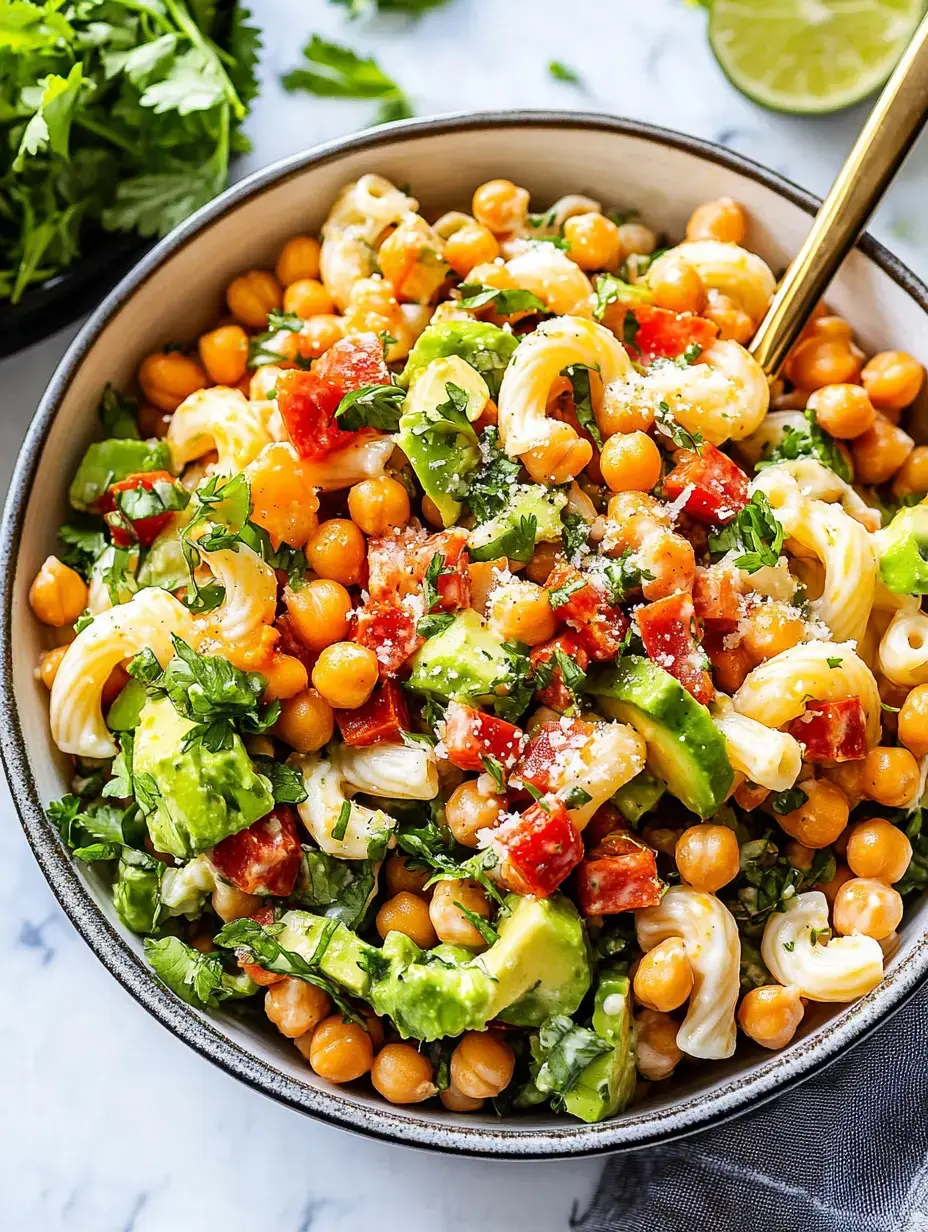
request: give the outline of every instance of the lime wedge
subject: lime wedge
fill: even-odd
[[[713,0],[709,22],[709,40],[718,62],[733,84],[745,95],[764,106],[780,112],[818,114],[835,111],[860,101],[879,87],[889,75],[924,14],[926,0]]]

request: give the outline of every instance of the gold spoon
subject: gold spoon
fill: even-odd
[[[893,72],[814,221],[809,234],[788,269],[749,348],[768,376],[773,379],[844,258],[850,251],[928,119],[928,19],[926,15]]]

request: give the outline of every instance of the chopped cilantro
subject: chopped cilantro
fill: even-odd
[[[779,816],[791,813],[802,806],[808,799],[808,794],[799,787],[794,787],[774,794],[770,798],[770,802],[773,812]]]
[[[832,669],[837,668],[842,664],[843,660],[841,657],[828,657],[826,660],[827,666]]]
[[[351,801],[345,800],[341,806],[338,817],[332,830],[332,839],[338,843],[344,839],[351,814]]]
[[[501,762],[495,757],[491,755],[481,755],[481,762],[485,770],[493,779],[499,793],[505,792],[505,776],[504,769]]]
[[[629,592],[641,587],[644,582],[653,581],[655,575],[633,562],[634,556],[631,549],[626,549],[618,559],[609,562],[602,571],[609,587],[611,601],[615,606],[625,601]]]
[[[702,434],[697,431],[691,433],[681,426],[674,417],[668,404],[660,400],[655,416],[655,425],[662,434],[669,437],[678,448],[688,449],[701,455],[704,441]]]
[[[521,467],[519,463],[508,457],[499,444],[498,428],[489,425],[481,434],[480,443],[481,461],[476,470],[468,479],[468,488],[465,498],[478,523],[486,522],[502,511],[508,503],[513,485],[517,482]]]
[[[574,407],[578,422],[590,435],[598,449],[602,450],[603,440],[594,413],[592,401],[590,372],[599,370],[588,365],[578,363],[565,368],[562,375],[566,375],[571,382],[573,390]]]
[[[349,392],[340,400],[335,416],[338,426],[346,430],[356,430],[366,426],[386,432],[398,431],[401,408],[406,392],[395,385],[369,385]]]
[[[588,547],[591,524],[578,512],[566,509],[562,513],[561,518],[563,529],[564,551],[568,559],[572,560],[577,553],[584,553]]]
[[[814,412],[807,410],[804,414],[806,425],[802,428],[787,426],[779,443],[757,463],[755,469],[759,470],[783,460],[792,460],[807,456],[815,458],[847,482],[853,482],[853,471],[834,439],[817,424]]]
[[[740,550],[742,554],[733,561],[737,567],[752,573],[766,566],[775,566],[778,562],[784,539],[784,529],[776,518],[765,494],[758,491],[753,494],[751,500],[728,525],[716,532],[711,533],[708,540],[710,551],[721,555],[731,550]]]
[[[555,81],[579,86],[583,84],[580,75],[572,68],[557,60],[551,60],[548,65],[548,73]]]
[[[458,909],[477,931],[488,945],[493,945],[498,939],[498,934],[495,928],[485,919],[456,900],[454,904]]]
[[[499,315],[506,316],[521,312],[528,312],[546,314],[550,312],[544,302],[530,291],[517,288],[509,289],[501,289],[478,283],[468,283],[460,286],[461,306],[470,309],[475,309],[491,304]]]
[[[572,595],[585,588],[588,583],[581,575],[568,581],[562,586],[548,592],[550,607],[555,610],[567,603]]]
[[[593,312],[594,319],[601,322],[609,305],[616,302],[630,304],[650,303],[653,297],[646,288],[621,280],[613,274],[605,273],[598,276],[595,285],[596,294]],[[631,340],[626,336],[625,342],[634,346],[634,334],[640,326],[633,313],[626,313],[624,329],[628,330],[628,321],[634,322]]]
[[[302,51],[307,64],[284,75],[280,81],[287,92],[303,90],[320,97],[348,99],[364,99],[381,100],[375,123],[384,123],[414,115],[410,101],[400,86],[382,70],[373,57],[364,58],[348,48],[314,35]]]

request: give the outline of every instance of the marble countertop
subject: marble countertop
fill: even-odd
[[[0,1225],[8,1232],[189,1232],[195,1229],[290,1232],[475,1232],[479,1229],[544,1232],[566,1229],[573,1207],[583,1208],[602,1166],[597,1160],[543,1164],[504,1164],[445,1158],[366,1141],[308,1120],[259,1096],[194,1055],[139,1009],[85,947],[49,892],[22,836],[4,783],[0,789],[0,945],[6,955],[5,993],[0,999]],[[399,18],[352,25],[326,0],[251,0],[265,35],[263,92],[248,126],[255,147],[239,169],[242,174],[290,153],[362,127],[372,118],[374,106],[285,95],[277,82],[313,31],[373,54],[409,90],[419,115],[466,108],[546,107],[600,110],[650,121],[712,139],[770,166],[817,193],[826,190],[865,117],[862,109],[815,121],[767,114],[737,94],[718,70],[704,37],[705,12],[680,0],[571,0],[456,0],[412,23]],[[0,364],[0,485],[5,489],[20,441],[46,382],[75,331],[73,327]],[[875,233],[923,277],[928,276],[928,223],[922,206],[928,175],[928,145],[913,154],[874,222]],[[579,70],[584,89],[551,81],[545,67],[554,57]]]

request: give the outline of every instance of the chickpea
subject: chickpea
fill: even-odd
[[[909,353],[898,351],[884,351],[873,356],[861,371],[861,380],[875,407],[879,410],[901,410],[912,404],[920,391],[924,378],[924,369]]]
[[[551,607],[548,592],[533,583],[525,581],[514,581],[496,587],[489,594],[488,617],[491,628],[505,641],[520,641],[532,647],[550,640],[556,634],[557,622]]]
[[[497,824],[500,813],[506,806],[505,796],[493,793],[484,793],[479,786],[479,780],[468,780],[454,790],[446,803],[445,820],[456,841],[467,847],[476,848],[478,844],[477,834],[481,829],[490,828]]]
[[[41,566],[30,588],[29,601],[35,615],[44,624],[58,628],[75,623],[87,606],[89,592],[86,584],[77,572],[61,562],[55,555],[49,555]]]
[[[139,431],[143,439],[156,438],[161,439],[165,437],[170,426],[172,414],[151,406],[142,406],[137,413],[137,420]]]
[[[643,581],[642,590],[644,597],[651,601],[669,596],[679,590],[690,591],[695,577],[695,554],[692,544],[682,536],[673,532],[666,531],[650,537],[638,552],[638,561],[643,573],[649,573],[652,577]]]
[[[723,197],[716,200],[703,203],[694,210],[686,224],[686,239],[690,241],[711,239],[741,245],[745,237],[746,221],[743,207],[730,197]]]
[[[287,241],[281,250],[275,268],[275,274],[279,283],[285,287],[302,279],[315,279],[319,277],[321,247],[319,241],[313,237],[299,234]]]
[[[549,436],[546,442],[531,449],[522,456],[522,461],[534,482],[546,485],[567,483],[578,475],[592,460],[593,448],[590,442],[580,437],[569,424],[558,421],[549,421]]]
[[[416,870],[410,866],[410,857],[394,851],[388,858],[385,865],[385,877],[387,890],[392,896],[402,891],[418,894],[422,894],[425,890],[426,883],[430,878],[432,872],[428,869]]]
[[[388,475],[361,481],[350,489],[348,497],[348,507],[352,520],[367,535],[382,535],[389,529],[403,527],[409,521],[410,513],[409,495],[402,483]]]
[[[307,669],[300,659],[294,656],[282,653],[273,654],[269,662],[262,667],[262,673],[267,681],[263,697],[265,701],[281,700],[293,698],[305,691],[309,682]]]
[[[890,883],[899,882],[908,867],[912,857],[912,847],[908,838],[902,830],[883,819],[875,818],[858,823],[851,828],[846,851],[847,862],[856,877],[881,880]]]
[[[294,314],[305,320],[321,315],[332,315],[335,310],[334,300],[322,283],[315,278],[302,278],[286,286],[283,293],[283,312]]]
[[[656,850],[667,856],[672,857],[677,842],[684,830],[665,827],[648,826],[642,832],[642,837],[645,842]]]
[[[407,891],[400,891],[381,905],[376,917],[376,928],[383,939],[392,931],[403,933],[422,949],[430,949],[439,942],[430,917],[428,904],[417,894]]]
[[[282,308],[282,290],[280,284],[272,273],[266,270],[254,269],[239,276],[230,283],[226,291],[226,302],[230,312],[242,324],[253,329],[262,329],[266,327],[268,312]]]
[[[253,915],[262,904],[262,900],[257,896],[245,893],[233,885],[223,881],[218,881],[211,895],[211,901],[213,909],[222,921],[226,923]]]
[[[507,235],[519,230],[526,220],[530,198],[529,192],[505,179],[496,179],[484,183],[476,189],[472,202],[472,212],[475,219],[495,235]]]
[[[784,1048],[791,1042],[804,1014],[804,1008],[797,988],[793,986],[767,985],[749,991],[741,1001],[737,1016],[740,1027],[750,1038],[763,1047],[773,1050]]]
[[[918,685],[910,691],[904,701],[897,719],[898,726],[897,730],[900,741],[918,758],[928,755],[928,685]]]
[[[480,1099],[475,1099],[462,1093],[453,1084],[438,1094],[442,1104],[448,1111],[457,1112],[467,1112],[478,1111],[483,1105],[484,1101]]]
[[[628,434],[615,433],[607,439],[602,450],[600,461],[603,478],[613,492],[634,490],[648,492],[654,488],[660,479],[662,466],[661,453],[654,441],[643,432],[638,431]]]
[[[673,937],[665,940],[643,956],[636,971],[633,984],[635,996],[646,1008],[662,1012],[668,1012],[677,1009],[689,998],[694,982],[693,972],[687,956],[684,944],[680,938]]]
[[[152,353],[144,358],[137,372],[138,382],[147,401],[162,411],[173,412],[190,395],[208,384],[207,374],[196,360],[177,351]]]
[[[423,495],[421,504],[422,516],[429,525],[440,529],[444,529],[444,520],[440,512],[432,499],[427,495]]]
[[[198,342],[198,350],[203,365],[211,380],[220,385],[234,387],[245,375],[249,348],[248,337],[241,325],[230,324],[222,326],[201,336]]]
[[[512,1049],[496,1034],[490,1031],[468,1031],[462,1037],[452,1054],[450,1069],[451,1083],[461,1093],[474,1099],[484,1099],[496,1097],[508,1086],[513,1074],[515,1059]]]
[[[379,664],[375,651],[354,642],[340,641],[325,647],[320,653],[312,670],[312,683],[316,690],[334,707],[342,709],[357,709],[369,699],[379,677]]]
[[[792,351],[786,364],[786,375],[800,389],[810,391],[835,383],[855,383],[860,374],[861,362],[859,354],[845,338],[827,337],[812,337],[800,342]]]
[[[463,907],[484,919],[489,919],[491,912],[490,901],[485,891],[477,882],[461,879],[440,880],[435,886],[429,907],[430,919],[440,942],[475,949],[485,949],[487,943],[475,925],[470,922],[461,909]]]
[[[388,1102],[400,1105],[419,1103],[435,1095],[437,1090],[432,1079],[432,1067],[430,1061],[412,1045],[407,1043],[393,1043],[385,1046],[375,1058],[371,1071],[371,1080],[374,1087]]]
[[[773,601],[760,604],[749,613],[749,620],[741,643],[756,665],[798,644],[804,636],[804,623],[798,612],[785,603]]]
[[[525,567],[525,574],[527,579],[539,585],[544,585],[562,554],[562,546],[560,542],[541,542],[536,545],[532,558]]]
[[[308,1048],[308,1059],[315,1073],[325,1080],[337,1084],[347,1083],[358,1079],[370,1070],[373,1058],[373,1049],[371,1037],[363,1027],[354,1022],[345,1022],[339,1013],[322,1020],[313,1032]],[[305,1035],[296,1042],[299,1049],[306,1055]]]
[[[303,547],[318,528],[318,500],[311,482],[311,468],[303,459],[295,459],[291,450],[285,444],[275,443],[265,447],[260,454],[247,468],[252,504],[251,519],[269,533],[275,550],[283,541],[292,547]]]
[[[750,316],[735,300],[714,288],[710,288],[707,293],[707,304],[702,314],[719,328],[719,338],[723,340],[733,340],[743,345],[747,344],[753,336],[756,325]]]
[[[740,872],[740,850],[735,833],[726,826],[701,823],[686,829],[675,846],[675,860],[682,879],[694,888],[713,893],[729,882]]]
[[[618,236],[621,254],[624,258],[634,254],[648,255],[654,252],[657,246],[657,237],[651,229],[639,223],[630,222],[618,225]]]
[[[317,578],[294,590],[286,588],[283,596],[285,604],[299,638],[309,649],[318,653],[334,643],[343,641],[348,635],[352,602],[349,592],[338,582],[325,578]]]
[[[820,889],[825,896],[829,904],[833,905],[838,893],[844,884],[853,878],[853,874],[846,864],[838,864],[834,877],[827,882],[820,883],[815,887]]]
[[[266,1015],[278,1028],[281,1033],[290,1038],[297,1038],[313,1030],[331,1012],[332,1004],[328,995],[319,988],[300,979],[285,977],[282,981],[275,983],[265,994],[264,1006]]]
[[[467,278],[477,266],[495,261],[499,254],[499,245],[491,230],[474,220],[456,231],[445,241],[444,248],[445,258],[452,269],[460,278]]]
[[[882,484],[891,478],[905,462],[914,449],[914,441],[909,435],[892,423],[882,414],[878,413],[871,428],[854,439],[851,447],[856,482],[866,484]]]
[[[347,333],[345,318],[332,314],[321,314],[308,319],[298,335],[293,335],[298,341],[298,349],[300,357],[305,360],[319,358]]]
[[[836,384],[823,386],[813,391],[808,398],[807,407],[815,413],[817,423],[834,437],[847,440],[858,437],[872,427],[876,418],[876,412],[865,390],[861,386],[853,384]]]
[[[699,274],[693,266],[671,251],[657,261],[648,274],[647,282],[657,306],[675,313],[701,313],[708,303],[706,289]]]
[[[862,794],[868,798],[888,807],[903,807],[911,801],[917,789],[919,778],[918,764],[909,749],[880,746],[869,750],[863,762],[860,787]]]
[[[62,661],[69,647],[65,645],[54,648],[41,656],[37,670],[38,676],[50,692]]]
[[[847,321],[839,316],[829,313],[820,300],[815,310],[816,315],[810,320],[800,335],[800,340],[809,337],[842,339],[850,342],[853,337],[852,327]]]
[[[307,560],[311,569],[321,577],[336,581],[347,587],[358,584],[366,557],[366,542],[363,534],[354,522],[346,519],[333,518],[321,523],[313,534],[306,547]]]
[[[675,1040],[680,1025],[668,1014],[646,1009],[636,1015],[637,1037],[637,1068],[642,1077],[651,1081],[660,1081],[670,1076],[684,1055]]]
[[[919,445],[913,449],[894,475],[892,489],[895,496],[899,498],[912,495],[923,497],[928,493],[928,446]]]
[[[613,269],[618,265],[620,258],[620,244],[618,227],[612,220],[599,213],[592,212],[567,218],[563,230],[564,238],[569,245],[568,256],[585,271]]]
[[[860,933],[880,941],[884,940],[892,934],[901,922],[903,911],[903,901],[897,890],[878,880],[857,877],[849,880],[840,888],[835,898],[832,915],[835,931],[842,935]]]
[[[832,845],[847,825],[850,808],[847,798],[839,786],[827,779],[802,781],[801,788],[807,798],[797,809],[776,818],[785,833],[808,848],[819,849]]]
[[[330,704],[313,688],[307,688],[304,692],[282,702],[280,715],[274,727],[275,734],[297,752],[308,753],[320,749],[331,739],[334,729],[334,713]]]

